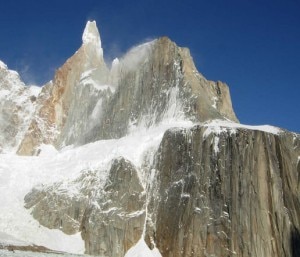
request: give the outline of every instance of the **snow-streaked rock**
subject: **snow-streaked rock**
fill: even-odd
[[[26,130],[27,130],[32,118],[35,108],[36,99],[40,91],[40,88],[35,86],[26,86],[21,80],[19,74],[15,71],[7,69],[9,68],[2,62],[0,62],[0,152],[15,152],[19,145],[23,139]]]
[[[108,78],[108,70],[103,58],[99,33],[97,28],[95,22],[88,22],[83,34],[83,44],[75,54],[70,58],[66,62],[63,66],[56,71],[54,79],[43,87],[42,93],[37,101],[38,105],[33,118],[24,138],[18,150],[18,154],[27,155],[37,154],[37,149],[40,144],[52,144],[59,148],[69,142],[76,143],[71,138],[79,136],[85,131],[89,123],[89,112],[91,108],[95,107],[96,103],[103,95],[104,99],[107,95],[97,88],[97,85],[105,85]],[[91,82],[82,81],[83,75],[87,72],[92,72],[90,78]],[[69,135],[69,131],[73,131],[73,135]]]
[[[89,254],[107,256],[124,256],[127,250],[131,248],[141,237],[143,231],[145,220],[145,193],[136,169],[133,164],[121,157],[113,160],[106,183],[102,189],[98,188],[90,199],[90,204],[86,210],[82,225],[82,236],[85,241],[86,250]]]
[[[110,72],[104,62],[99,33],[95,22],[88,22],[83,34],[83,43],[81,47],[56,73],[52,82],[44,86],[43,93],[38,100],[38,106],[29,128],[18,151],[19,154],[26,155],[36,154],[40,144],[52,144],[59,149],[68,145],[80,145],[102,139],[119,138],[129,133],[133,128],[154,126],[165,120],[182,120],[186,119],[196,122],[200,122],[216,118],[237,121],[232,107],[228,88],[226,84],[206,80],[196,69],[188,49],[179,47],[169,39],[165,37],[133,47],[122,58],[114,60]]]
[[[299,173],[299,165],[297,168],[297,158],[300,151],[300,135],[295,140],[292,133],[283,132],[279,134],[236,126],[233,134],[231,126],[216,127],[207,135],[207,126],[196,126],[191,129],[172,129],[165,133],[152,169],[152,181],[149,185],[149,198],[146,239],[149,246],[153,247],[153,241],[163,257],[186,256],[247,256],[251,257],[268,256],[296,256],[300,224]]]

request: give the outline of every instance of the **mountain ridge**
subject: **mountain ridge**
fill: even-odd
[[[103,58],[100,36],[95,22],[88,22],[83,33],[82,46],[56,72],[53,80],[43,86],[41,94],[37,98],[37,106],[31,122],[18,148],[18,153],[22,155],[38,154],[40,144],[51,144],[59,149],[70,144],[81,145],[95,140],[121,137],[130,131],[132,126],[152,126],[164,119],[189,119],[200,122],[216,118],[238,121],[233,111],[228,86],[221,82],[214,82],[206,80],[197,70],[188,49],[179,47],[167,37],[163,37],[148,43],[143,44],[131,49],[123,58],[114,60],[112,68],[108,69]],[[76,108],[78,102],[82,102],[81,109]],[[97,122],[93,117],[97,115]]]

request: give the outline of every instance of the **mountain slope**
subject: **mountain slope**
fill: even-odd
[[[37,154],[39,146],[43,144],[52,144],[59,149],[68,145],[80,145],[102,139],[119,138],[129,133],[133,129],[140,127],[147,127],[154,126],[164,120],[179,120],[188,119],[192,121],[204,121],[215,118],[237,121],[231,103],[228,87],[220,82],[207,81],[196,69],[188,50],[179,47],[167,38],[163,38],[132,48],[123,58],[114,61],[111,70],[108,70],[104,62],[99,33],[95,22],[88,22],[83,35],[83,43],[79,50],[56,72],[54,80],[45,86],[37,101],[38,105],[34,117],[18,151],[19,154],[26,155]]]
[[[95,22],[88,22],[82,37],[82,46],[56,73],[54,79],[44,86],[36,99],[31,98],[30,88],[25,86],[14,72],[9,71],[5,65],[0,63],[0,88],[1,106],[0,120],[8,120],[9,127],[0,123],[0,140],[5,153],[0,154],[0,200],[3,206],[0,210],[0,233],[19,242],[44,246],[55,250],[104,256],[125,257],[147,256],[151,257],[224,256],[258,257],[262,256],[295,257],[299,255],[300,233],[300,135],[270,126],[248,126],[239,124],[233,110],[227,85],[221,82],[208,81],[196,69],[188,49],[179,47],[169,39],[164,37],[133,48],[124,56],[114,61],[110,70],[104,62],[99,33]],[[8,112],[9,108],[16,108],[16,112]],[[16,131],[8,137],[8,130]]]

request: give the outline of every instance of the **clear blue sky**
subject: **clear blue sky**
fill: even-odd
[[[198,69],[207,79],[224,81],[229,85],[235,111],[241,122],[247,124],[269,124],[300,132],[300,0],[202,0],[184,1],[142,0],[138,1],[110,0],[25,0],[7,0],[1,2],[0,17],[0,59],[8,64],[9,68],[19,71],[23,79],[29,83],[43,84],[52,78],[55,70],[80,47],[82,32],[87,20],[96,20],[100,31],[105,57],[108,60],[123,53],[130,47],[146,40],[166,35],[179,45],[189,47]]]

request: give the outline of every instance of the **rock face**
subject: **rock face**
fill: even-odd
[[[35,108],[35,104],[37,95],[39,93],[39,89],[36,87],[26,87],[24,83],[21,80],[18,73],[15,71],[9,70],[5,64],[0,61],[0,153],[3,151],[15,151],[18,147],[20,143],[24,136],[24,131],[27,130]]]
[[[229,91],[226,83],[207,81],[196,69],[188,49],[178,47],[174,42],[164,37],[131,49],[124,57],[115,60],[109,70],[104,62],[99,33],[95,22],[88,22],[83,34],[81,47],[56,73],[54,79],[44,86],[37,98],[33,97],[29,87],[23,84],[16,73],[8,70],[0,61],[0,145],[5,149],[18,149],[19,155],[38,155],[42,144],[50,144],[61,150],[54,159],[62,166],[66,156],[66,164],[82,154],[82,159],[61,169],[57,165],[53,165],[57,175],[62,170],[64,180],[36,186],[25,196],[25,206],[40,224],[51,229],[59,229],[69,235],[80,232],[85,244],[86,253],[95,255],[121,257],[138,242],[152,249],[158,249],[163,257],[214,257],[259,257],[263,256],[284,257],[299,257],[300,232],[300,135],[275,128],[251,127],[239,124],[232,108]],[[123,157],[109,153],[102,159],[97,155],[106,151],[118,152],[114,145],[132,152],[132,148],[142,149],[139,156]],[[155,146],[149,142],[157,140],[146,135],[152,128],[160,131],[159,141]],[[186,128],[170,128],[173,121],[191,124]],[[88,159],[97,158],[96,168],[89,164],[81,163],[84,157]],[[131,136],[144,136],[148,140],[121,141]],[[73,145],[74,156],[65,154],[69,145]],[[69,177],[64,173],[73,172],[72,167],[81,173]],[[95,153],[83,151],[100,146]],[[146,146],[140,147],[139,142],[145,142]],[[137,145],[124,145],[132,141]]]
[[[80,102],[80,100],[87,99],[87,94],[93,98],[94,93],[98,100],[99,93],[97,88],[93,88],[94,79],[98,83],[103,83],[106,79],[108,71],[104,62],[100,39],[95,22],[88,22],[83,34],[83,43],[79,50],[60,68],[57,71],[53,80],[44,87],[40,99],[38,99],[38,106],[33,119],[18,151],[19,154],[26,155],[31,155],[36,153],[36,147],[43,143],[46,144],[55,144],[59,141],[59,137],[64,127],[75,119],[84,122],[84,124],[88,124],[87,118],[84,113],[75,111],[79,103],[85,110],[90,107],[88,102]],[[97,74],[90,79],[90,83],[85,79],[88,74]],[[67,127],[71,130],[73,127]]]
[[[82,236],[85,241],[86,250],[89,254],[105,256],[124,256],[127,251],[139,240],[143,231],[145,220],[145,199],[144,188],[139,180],[137,172],[134,166],[127,160],[121,158],[113,161],[109,174],[103,189],[93,197],[93,203],[86,210],[82,226]]]
[[[38,106],[29,128],[17,152],[22,155],[29,155],[36,154],[41,144],[53,144],[59,149],[67,145],[80,145],[101,139],[120,138],[136,127],[148,127],[156,125],[164,120],[187,119],[194,121],[204,121],[215,118],[237,121],[231,103],[228,87],[224,83],[208,81],[198,72],[189,53],[188,49],[179,47],[166,37],[141,45],[132,49],[122,58],[114,61],[111,70],[108,70],[104,62],[100,38],[95,22],[88,22],[83,35],[83,43],[80,48],[56,73],[53,81],[44,86],[42,93],[38,100]]]
[[[227,86],[220,82],[216,82],[207,81],[196,69],[189,53],[188,49],[178,47],[175,43],[164,37],[131,50],[119,63],[116,68],[118,75],[118,88],[105,108],[104,118],[95,128],[92,132],[91,137],[99,139],[106,138],[117,138],[125,135],[128,131],[130,127],[144,126],[149,127],[155,125],[164,120],[174,119],[187,118],[193,121],[204,121],[213,118],[237,120],[231,106],[231,102]],[[85,143],[91,141],[88,137]]]
[[[293,256],[294,234],[299,233],[300,225],[299,214],[300,210],[299,187],[299,137],[291,134],[275,135],[269,133],[244,129],[239,129],[233,133],[230,129],[224,128],[219,135],[206,133],[207,128],[198,126],[190,130],[174,130],[166,132],[158,153],[156,162],[154,166],[156,179],[152,185],[150,206],[151,206],[151,222],[148,227],[148,238],[153,240],[163,256],[249,256],[253,257],[264,256]]]
[[[24,199],[25,203],[25,208],[32,208],[32,214],[35,219],[39,220],[40,224],[52,229],[61,229],[64,233],[69,234],[77,233],[80,229],[84,213],[89,203],[89,198],[92,194],[100,185],[95,172],[89,171],[83,171],[80,177],[78,177],[75,181],[69,182],[58,182],[52,185],[46,186],[44,185],[40,185],[32,189],[32,191],[27,194]],[[70,191],[70,187],[77,191],[75,194]]]
[[[33,216],[42,225],[52,229],[59,229],[68,234],[74,234],[82,230],[82,237],[85,242],[86,252],[93,255],[110,256],[124,256],[127,251],[139,240],[143,231],[145,222],[145,196],[144,189],[140,181],[135,167],[127,160],[120,158],[113,161],[104,184],[101,181],[100,171],[84,171],[80,177],[73,181],[66,183],[60,182],[50,186],[38,186],[25,196],[25,207],[30,208]]]

